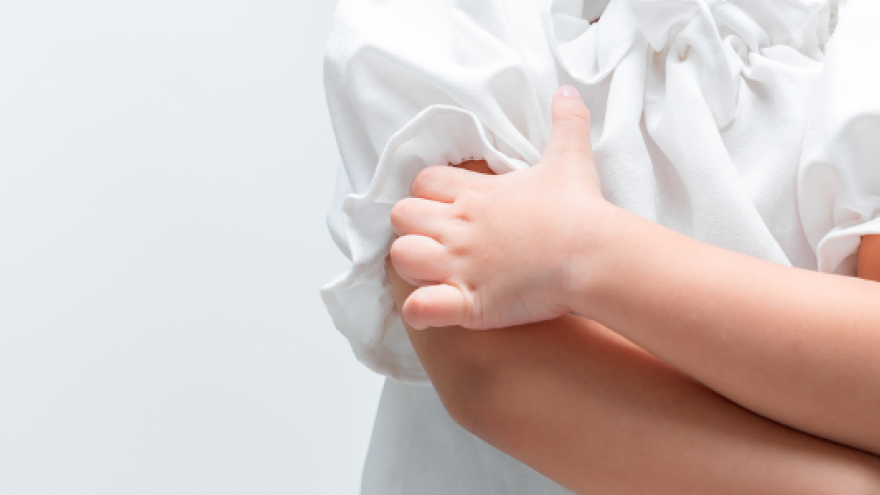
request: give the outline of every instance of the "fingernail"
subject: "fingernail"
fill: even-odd
[[[561,97],[566,98],[581,99],[579,92],[573,87],[568,85],[564,85],[559,89],[558,93]]]

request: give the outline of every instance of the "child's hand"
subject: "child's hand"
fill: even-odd
[[[429,167],[418,175],[412,185],[412,196],[397,203],[392,212],[392,226],[400,237],[392,244],[391,257],[395,268],[402,278],[421,287],[409,296],[403,307],[403,317],[415,328],[457,325],[475,329],[498,328],[548,319],[570,312],[569,299],[570,274],[574,264],[584,264],[583,255],[598,240],[604,218],[611,205],[602,196],[591,150],[589,113],[574,88],[564,87],[554,97],[552,135],[541,162],[532,168],[499,176],[490,176],[446,166]]]

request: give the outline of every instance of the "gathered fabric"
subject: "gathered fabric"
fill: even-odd
[[[342,161],[328,223],[334,240],[353,265],[320,291],[337,328],[347,337],[358,359],[377,372],[410,384],[429,383],[394,307],[383,265],[394,237],[390,223],[391,206],[408,195],[411,181],[423,167],[483,158],[499,175],[537,164],[551,133],[551,97],[561,84],[575,85],[591,111],[595,156],[604,194],[614,204],[701,241],[780,264],[851,275],[860,235],[879,232],[880,175],[876,159],[880,158],[880,94],[880,74],[870,58],[880,52],[880,8],[871,0],[482,0],[340,0],[327,50],[324,74],[328,103]]]
[[[835,33],[834,43],[829,46],[822,76],[816,91],[816,97],[811,101],[810,118],[804,138],[797,185],[799,210],[806,236],[818,256],[817,264],[819,271],[848,275],[854,274],[858,247],[862,236],[880,234],[880,89],[880,64],[876,63],[880,48],[880,34],[876,28],[880,19],[880,3],[872,1],[849,0],[844,28]]]

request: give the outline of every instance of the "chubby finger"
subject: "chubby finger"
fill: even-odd
[[[417,174],[411,185],[411,195],[415,197],[448,203],[453,203],[458,196],[467,188],[476,185],[481,181],[486,179],[487,175],[451,166],[429,166]]]
[[[430,237],[440,241],[442,232],[452,215],[449,204],[420,198],[404,198],[396,203],[391,212],[391,223],[393,231],[399,236],[412,235],[420,235]]]
[[[393,266],[402,279],[413,285],[422,286],[444,282],[449,277],[448,268],[450,262],[448,253],[445,247],[437,241],[429,237],[418,235],[406,235],[395,240],[392,244],[390,254]]]
[[[411,293],[404,303],[402,309],[402,316],[407,323],[414,328],[419,330],[431,327],[443,327],[463,324],[467,313],[467,299],[459,288],[451,285],[441,284],[422,287]]]

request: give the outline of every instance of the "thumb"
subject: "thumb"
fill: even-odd
[[[554,156],[558,157],[574,155],[583,158],[592,158],[592,148],[590,134],[590,113],[584,104],[579,94],[575,88],[566,85],[561,87],[554,96],[552,108],[552,115],[553,129],[544,156]]]

